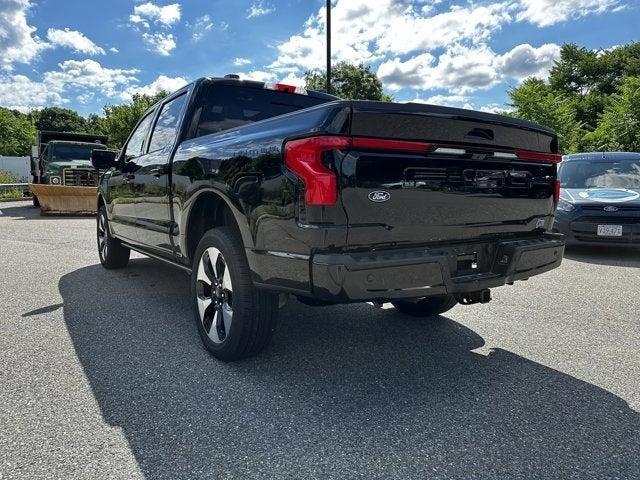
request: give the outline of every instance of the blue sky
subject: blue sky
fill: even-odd
[[[304,71],[325,65],[323,0],[106,0],[0,0],[0,106],[26,110],[52,105],[65,106],[86,114],[100,111],[105,103],[123,103],[135,92],[153,93],[161,88],[172,90],[198,77],[239,73],[248,78],[301,84]],[[508,100],[506,91],[531,75],[545,75],[559,54],[559,45],[571,41],[595,50],[639,40],[640,8],[638,0],[334,0],[333,19],[334,59],[369,63],[382,79],[385,87],[398,101],[418,101],[490,110],[502,108]]]

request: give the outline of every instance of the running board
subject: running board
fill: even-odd
[[[162,262],[172,266],[180,269],[191,275],[192,269],[184,265],[179,264],[175,262],[160,256],[149,252],[124,241],[120,240],[121,244],[126,247],[141,254]]]

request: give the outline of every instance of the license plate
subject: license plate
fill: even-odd
[[[622,225],[598,225],[597,230],[597,236],[611,236],[618,237],[622,236]]]

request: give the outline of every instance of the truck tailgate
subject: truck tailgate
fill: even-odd
[[[351,149],[343,154],[340,164],[340,197],[347,216],[349,229],[347,242],[351,246],[370,246],[374,243],[404,245],[481,239],[497,235],[506,236],[530,235],[534,230],[552,227],[556,186],[556,138],[554,133],[536,125],[500,116],[442,107],[354,102],[350,134],[356,139]]]

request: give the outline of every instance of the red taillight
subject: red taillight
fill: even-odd
[[[409,153],[426,153],[433,150],[433,145],[420,142],[359,137],[321,136],[289,141],[284,146],[284,160],[287,168],[303,181],[305,188],[305,204],[310,205],[334,205],[337,200],[337,176],[329,167],[322,162],[323,153],[328,151],[353,148],[362,149],[394,151],[401,151]]]
[[[302,180],[305,186],[305,204],[310,205],[334,205],[337,200],[337,178],[335,173],[322,163],[322,154],[327,151],[347,148],[350,144],[350,139],[343,137],[314,137],[290,141],[285,144],[285,165],[297,176]]]
[[[361,137],[355,137],[351,139],[353,148],[374,149],[404,151],[410,153],[425,153],[433,150],[433,145],[427,143],[411,141],[368,138]]]
[[[557,203],[559,201],[560,197],[561,185],[559,180],[556,180],[554,187],[554,201]]]
[[[562,156],[558,154],[541,153],[537,152],[523,151],[516,151],[516,154],[519,159],[524,160],[538,161],[557,164],[562,161]]]
[[[280,83],[265,83],[264,86],[265,89],[273,90],[281,92],[296,94],[307,95],[307,90],[303,87],[297,87],[293,85],[289,85]]]

